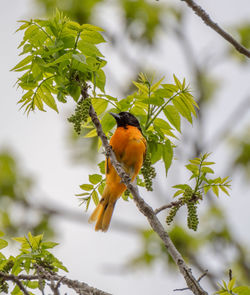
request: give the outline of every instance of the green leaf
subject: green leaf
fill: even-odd
[[[236,293],[238,295],[249,295],[250,293],[250,287],[248,286],[240,286],[235,288],[234,287],[233,292]]]
[[[164,120],[160,118],[156,118],[153,123],[154,126],[159,128],[162,129],[166,130],[170,130],[172,129],[170,125]]]
[[[191,164],[186,165],[184,166],[193,173],[197,174],[198,176],[199,170],[198,166]]]
[[[133,83],[138,89],[141,93],[148,95],[149,90],[147,86],[141,83],[133,81]]]
[[[184,193],[184,190],[177,190],[173,196],[173,198],[174,198],[179,195]]]
[[[88,133],[85,135],[83,136],[86,138],[96,137],[97,136],[97,132],[95,128],[93,129]]]
[[[96,184],[100,182],[102,180],[102,176],[99,174],[91,174],[93,175],[89,175],[89,180],[92,184]]]
[[[212,190],[217,197],[219,197],[219,191],[218,186],[214,186],[216,185],[212,186]]]
[[[11,294],[12,295],[23,295],[23,293],[18,286],[17,284],[12,291]]]
[[[0,239],[0,250],[8,246],[8,242],[2,239]]]
[[[179,184],[171,187],[176,188],[177,188],[185,190],[185,189],[189,189],[192,190],[192,189],[189,185],[185,184]]]
[[[204,188],[204,194],[208,194],[207,193],[211,188],[211,186],[209,185],[205,185],[207,186],[204,186],[203,190]]]
[[[59,245],[59,243],[53,242],[43,242],[42,244],[42,248],[47,249],[53,248],[58,245]]]
[[[92,198],[96,206],[97,206],[99,202],[98,193],[94,190],[92,194]]]
[[[160,97],[156,97],[152,96],[152,97],[140,100],[142,101],[140,102],[144,102],[143,103],[148,105],[149,104],[157,106],[162,106],[163,103],[164,105],[164,99]]]
[[[103,70],[101,69],[99,69],[99,70],[95,72],[95,82],[97,87],[103,92],[105,92],[106,76]]]
[[[105,161],[103,161],[98,164],[100,172],[103,174],[105,174]]]
[[[100,57],[104,57],[100,51],[96,48],[96,46],[90,43],[86,42],[82,40],[81,39],[78,43],[78,46],[77,46],[80,51],[84,54],[88,56],[91,56],[96,57],[96,56]]]
[[[91,24],[83,24],[82,26],[81,24],[81,29],[84,30],[100,31],[104,31],[105,30],[100,27],[96,26],[95,26]]]
[[[61,63],[65,61],[68,61],[69,64],[72,57],[72,52],[68,52],[70,53],[66,53],[62,55],[56,59],[52,62],[45,64],[46,67],[50,67],[55,65],[59,63]]]
[[[179,113],[175,107],[176,106],[171,105],[167,105],[164,109],[163,111],[165,115],[171,124],[180,132],[181,132],[181,122]]]
[[[150,152],[151,154],[151,160],[152,164],[156,163],[158,161],[162,158],[162,154],[163,146],[161,143],[158,143],[153,141],[149,141],[148,143]]]
[[[79,85],[78,87],[78,85],[74,83],[74,85],[72,82],[72,85],[71,83],[67,89],[70,95],[74,100],[75,101],[77,102],[81,94],[81,89]]]
[[[40,247],[42,239],[43,239],[43,234],[35,236],[33,236],[29,231],[28,236],[29,240],[32,248],[32,250],[36,250]]]
[[[200,165],[201,161],[199,158],[195,158],[188,161],[191,162],[189,163],[196,165]]]
[[[229,281],[228,286],[229,291],[233,291],[232,290],[235,284],[236,280],[237,279],[233,278]]]
[[[99,115],[103,113],[107,108],[108,104],[108,101],[104,99],[100,98],[94,98],[91,100],[94,110],[96,111],[97,115]]]
[[[11,71],[14,71],[28,64],[32,61],[33,57],[34,56],[30,55],[26,57],[21,61],[13,68],[12,67]]]
[[[86,63],[86,57],[82,54],[72,54],[72,58],[77,61],[81,63]]]
[[[150,91],[153,92],[158,89],[160,85],[165,78],[166,77],[161,78],[160,80],[150,87]]]
[[[88,193],[84,192],[86,193],[75,194],[75,196],[79,197],[82,196],[86,196],[90,194]]]
[[[210,165],[214,165],[216,163],[214,162],[203,161],[202,165],[206,165],[204,166]]]
[[[177,87],[181,90],[182,90],[182,85],[178,78],[173,74],[174,80],[176,84]]]
[[[169,96],[170,96],[174,95],[172,94],[178,91],[178,87],[176,85],[172,84],[162,84],[162,87],[167,90],[168,90],[170,94]]]
[[[210,173],[214,174],[213,168],[212,170],[210,167],[202,167],[201,170],[203,173]]]
[[[116,121],[115,120],[110,114],[106,113],[101,121],[101,122],[103,129],[104,133],[106,133],[110,131],[116,124]]]
[[[35,289],[39,288],[39,282],[37,281],[27,281],[27,284],[26,284],[28,288]],[[32,294],[30,291],[29,294]]]
[[[91,184],[84,184],[80,185],[80,187],[82,190],[89,191],[90,191],[95,187]]]
[[[185,118],[191,123],[192,123],[192,118],[191,113],[189,109],[180,97],[181,96],[176,96],[172,101],[174,105],[181,115]]]
[[[37,91],[37,95],[41,96],[40,97],[46,105],[47,105],[58,113],[58,109],[54,98],[50,91],[45,84],[42,84]]]
[[[102,182],[100,186],[99,184],[98,191],[100,194],[101,196],[103,192],[105,187],[105,183],[103,181],[103,184]]]
[[[68,28],[77,32],[78,32],[82,31],[82,27],[76,22],[72,21],[68,21],[67,24],[67,28]]]
[[[18,21],[21,22],[25,22],[15,31],[17,32],[21,30],[23,30],[27,28],[29,25],[30,27],[30,22],[26,21]]]
[[[179,98],[181,99],[183,103],[189,111],[191,113],[195,116],[196,116],[196,112],[193,104],[188,97],[189,97],[188,94],[189,93],[180,93]],[[193,99],[192,101],[194,101]]]
[[[173,150],[170,140],[167,140],[163,146],[163,149],[162,154],[165,166],[166,176],[167,178],[167,174],[172,162],[173,156]]]
[[[218,187],[227,195],[230,196],[230,195],[227,190],[222,184],[221,186]]]
[[[102,35],[96,31],[90,30],[86,30],[86,29],[82,31],[81,35],[81,39],[86,42],[94,44],[98,44],[101,43],[106,42]]]

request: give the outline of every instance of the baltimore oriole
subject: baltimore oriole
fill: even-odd
[[[116,158],[122,165],[125,171],[130,177],[132,182],[134,181],[142,166],[146,152],[146,141],[142,134],[140,125],[136,117],[134,117],[130,112],[120,112],[120,114],[110,113],[115,119],[117,124],[117,128],[110,140],[110,144],[115,154]],[[96,231],[101,230],[105,232],[108,230],[110,222],[117,199],[119,198],[126,189],[126,185],[120,181],[121,179],[112,165],[109,158],[105,162],[106,170],[106,184],[100,201],[96,208],[90,217],[88,222],[92,222],[96,221],[95,229]]]

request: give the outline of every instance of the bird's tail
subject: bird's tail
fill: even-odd
[[[111,199],[110,194],[104,193],[99,203],[90,217],[89,220],[90,223],[96,221],[95,229],[96,231],[100,230],[104,232],[108,230],[112,216],[116,201],[117,200],[112,198]]]

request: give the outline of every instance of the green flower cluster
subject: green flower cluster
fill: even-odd
[[[188,228],[189,228],[195,231],[197,230],[198,224],[199,222],[197,212],[197,206],[196,202],[198,202],[191,199],[194,197],[194,194],[191,188],[187,187],[189,188],[186,188],[184,193],[183,196],[183,204],[186,204],[188,212],[187,218]]]
[[[151,191],[153,190],[152,185],[152,181],[156,176],[155,168],[153,167],[152,166],[151,160],[149,152],[147,152],[145,157],[143,165],[141,169],[142,174],[144,179],[146,189],[149,191]]]
[[[185,205],[187,206],[188,213],[187,218],[188,228],[192,229],[192,230],[196,231],[198,226],[199,221],[197,211],[197,198],[193,198],[196,196],[190,187],[187,187],[184,192],[182,197],[179,199],[181,202],[171,208],[169,214],[166,219],[166,224],[170,225],[177,213],[180,208]]]
[[[190,201],[186,203],[188,211],[187,221],[188,225],[188,228],[192,229],[192,230],[196,231],[198,226],[199,221],[197,213],[197,204],[194,202]]]
[[[87,99],[81,99],[77,104],[77,106],[75,110],[75,113],[69,118],[68,119],[69,122],[74,124],[74,128],[75,132],[79,135],[81,131],[81,126],[82,122],[86,122],[88,118],[89,114],[89,109],[91,105],[91,99],[89,98],[85,98]]]
[[[179,209],[182,205],[182,203],[179,203],[181,204],[172,207],[170,211],[168,216],[166,218],[166,222],[169,226],[170,225],[177,213]]]

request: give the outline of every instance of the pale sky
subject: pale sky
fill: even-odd
[[[90,168],[76,166],[71,163],[69,146],[66,141],[68,130],[67,116],[72,104],[64,108],[59,104],[59,115],[52,111],[44,113],[38,112],[28,117],[18,110],[16,103],[21,96],[21,91],[13,87],[18,74],[9,71],[19,60],[17,48],[21,38],[21,34],[14,34],[17,27],[17,20],[32,16],[30,0],[15,0],[3,1],[0,13],[0,28],[1,36],[0,59],[1,96],[0,101],[0,148],[4,147],[13,150],[25,171],[36,179],[37,189],[33,196],[42,202],[46,202],[48,197],[56,204],[74,209],[86,216],[83,208],[79,208],[74,194],[79,192],[78,185],[87,182],[87,174],[97,172],[94,166]],[[88,284],[114,294],[176,294],[172,289],[184,287],[185,283],[181,275],[172,275],[166,271],[163,264],[159,264],[151,269],[124,270],[119,269],[129,260],[140,247],[140,241],[136,236],[131,234],[119,233],[111,228],[109,232],[105,234],[95,232],[92,225],[82,225],[58,218],[55,225],[61,234],[60,244],[57,254],[68,268],[70,272],[68,276],[73,279],[79,279]],[[217,100],[213,108],[209,109],[207,116],[208,127],[206,138],[210,138],[237,106],[239,102],[249,95],[250,86],[249,81],[250,76],[249,67],[241,67],[236,63],[224,63],[214,66],[213,74],[223,79],[223,85],[217,95]],[[234,212],[231,223],[242,239],[249,230],[249,188],[244,186],[240,190],[241,180],[238,178],[234,180],[231,198],[221,197],[220,202],[226,209],[229,217]],[[190,21],[186,31],[191,37],[198,60],[206,57],[207,51],[211,49],[211,54],[218,52],[222,54],[224,41],[213,31],[205,26],[183,3],[183,8],[188,10]],[[242,19],[249,20],[250,10],[249,0],[227,1],[207,1],[203,0],[199,2],[216,21],[225,27],[239,23]],[[184,77],[191,82],[193,78],[186,76],[188,72],[187,66],[180,57],[180,53],[170,36],[167,47],[163,44],[159,44],[157,52],[148,57],[148,66],[155,62],[162,74],[171,77],[172,73],[176,73],[180,78]],[[139,225],[147,225],[145,218],[139,214],[133,202],[118,201],[113,220],[120,220]],[[213,159],[218,163],[217,169],[218,173],[226,173],[222,167],[226,166],[227,157],[231,155],[224,144],[215,151]],[[119,81],[129,74],[129,69],[115,56],[111,63]],[[108,61],[114,57],[109,56],[108,47],[103,46],[103,50]],[[153,205],[152,195],[144,193],[148,202]],[[112,95],[117,95],[116,90],[111,90],[108,85],[107,90]],[[244,123],[250,117],[247,113]]]

